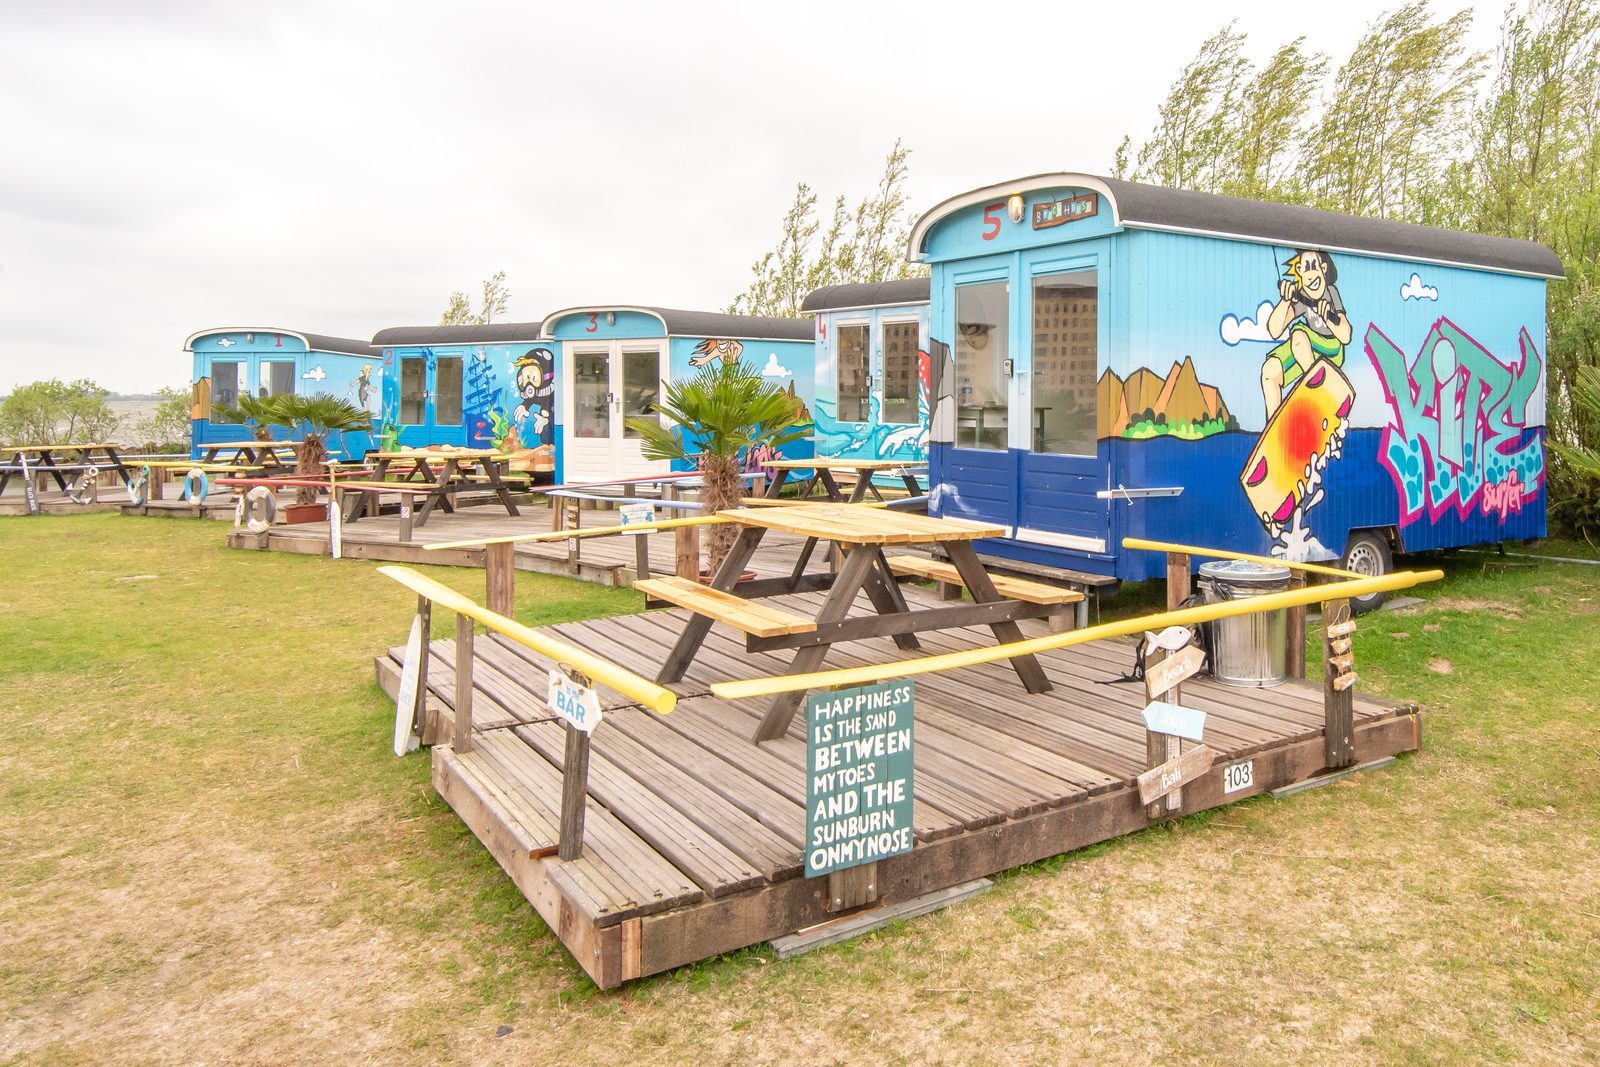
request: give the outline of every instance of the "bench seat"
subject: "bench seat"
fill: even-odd
[[[990,578],[997,592],[1008,598],[1041,605],[1055,605],[1075,603],[1085,600],[1084,594],[1080,591],[1009,576],[991,574]],[[896,574],[914,576],[952,585],[964,585],[958,570],[953,564],[920,556],[898,555],[887,558],[887,562]]]
[[[711,588],[686,578],[668,576],[637,581],[633,587],[650,597],[686,608],[696,613],[727,624],[755,637],[774,637],[816,631],[816,623],[812,620]]]

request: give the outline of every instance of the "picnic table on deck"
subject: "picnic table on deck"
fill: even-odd
[[[971,541],[1006,535],[1002,526],[968,520],[948,519],[849,504],[820,504],[806,507],[733,509],[718,514],[744,527],[709,588],[684,578],[656,578],[634,584],[636,589],[693,611],[657,678],[661,685],[681,681],[713,622],[723,622],[745,631],[747,651],[797,650],[788,674],[801,675],[818,671],[834,642],[891,636],[901,649],[919,649],[916,632],[988,625],[1001,644],[1021,640],[1018,619],[1059,616],[1083,594],[1027,580],[988,575]],[[837,573],[803,574],[809,554],[803,554],[791,576],[738,582],[741,573],[769,529],[838,544],[845,558]],[[931,608],[909,608],[896,579],[898,573],[965,585],[974,602]],[[758,741],[782,737],[805,695],[801,691],[775,696],[754,737]],[[814,620],[756,602],[759,598],[813,590],[827,590],[827,596]],[[1045,692],[1050,686],[1034,655],[1022,655],[1009,660],[1029,693]],[[943,563],[919,556],[885,556],[887,545],[941,546],[950,562]],[[878,614],[873,617],[848,618],[855,599],[864,590]]]
[[[927,465],[894,460],[851,459],[842,457],[814,457],[807,459],[780,459],[763,462],[762,466],[775,472],[766,490],[766,497],[777,498],[790,475],[794,470],[809,469],[815,473],[804,484],[799,495],[803,499],[812,495],[818,485],[822,486],[827,498],[834,502],[861,503],[869,489],[878,501],[884,498],[873,483],[874,474],[882,472],[898,473],[911,496],[917,496],[923,491],[914,471]],[[848,471],[857,475],[856,482],[848,498],[833,476],[833,471]]]
[[[117,446],[107,443],[83,443],[77,444],[23,445],[0,446],[0,494],[11,479],[22,474],[25,466],[30,474],[49,473],[63,492],[68,491],[68,482],[65,475],[70,472],[84,473],[91,468],[116,470],[126,484],[128,480],[127,466],[117,454]],[[78,456],[77,462],[69,463],[58,460],[56,453],[73,452]]]
[[[288,466],[295,458],[297,443],[286,441],[243,441],[245,442],[203,443],[198,446],[202,453],[201,462],[211,464],[227,462],[232,466],[260,469]],[[232,453],[232,460],[226,461],[220,458],[222,452]],[[282,454],[287,451],[287,458]]]
[[[453,449],[448,451],[423,449],[403,449],[372,454],[374,483],[382,483],[391,472],[398,475],[395,486],[430,486],[417,513],[416,525],[423,525],[436,507],[441,507],[449,514],[455,510],[450,497],[471,483],[464,467],[480,466],[500,503],[513,518],[520,514],[501,475],[509,460],[509,455],[492,449]],[[379,491],[352,493],[345,499],[342,515],[346,522],[356,522],[362,513],[377,514]],[[361,486],[363,490],[372,488],[372,482]]]

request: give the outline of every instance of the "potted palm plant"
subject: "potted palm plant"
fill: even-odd
[[[324,475],[328,472],[326,438],[331,433],[367,431],[371,428],[370,415],[362,408],[346,400],[326,394],[307,395],[283,394],[271,398],[272,421],[293,431],[302,430],[304,435],[296,444],[296,477],[303,478]],[[319,521],[327,516],[323,506],[316,503],[318,491],[314,486],[301,486],[296,489],[295,503],[285,508],[285,521],[289,523]]]
[[[219,403],[212,405],[213,412],[222,416],[226,421],[249,427],[253,441],[272,441],[271,426],[278,423],[273,407],[277,397],[256,397],[244,391],[239,396],[236,404],[231,406]]]
[[[691,462],[700,469],[703,480],[701,499],[707,514],[739,506],[743,493],[740,458],[748,450],[766,447],[775,450],[807,436],[811,428],[797,399],[741,362],[708,364],[691,378],[666,384],[658,412],[666,421],[653,416],[627,418],[626,426],[640,436],[645,458]],[[730,551],[738,530],[732,523],[711,525],[707,542],[707,574],[715,574]]]

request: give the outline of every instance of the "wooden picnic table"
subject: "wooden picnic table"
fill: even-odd
[[[520,515],[502,475],[509,462],[509,455],[493,449],[453,449],[449,450],[401,449],[374,453],[370,458],[373,462],[373,483],[382,483],[391,474],[396,475],[394,485],[424,484],[432,488],[423,498],[416,517],[416,526],[424,525],[435,508],[440,506],[447,514],[455,511],[451,496],[470,484],[466,468],[481,467],[499,502],[513,518]],[[378,513],[380,492],[351,493],[345,500],[342,515],[346,522],[356,522],[363,512],[373,515]]]
[[[634,584],[649,596],[686,607],[693,613],[656,678],[661,685],[681,681],[713,622],[723,622],[745,632],[748,651],[797,650],[788,673],[803,676],[819,669],[832,643],[890,636],[901,649],[920,648],[915,633],[987,624],[1001,644],[1022,639],[1018,619],[1059,617],[1083,594],[1035,582],[989,575],[971,544],[976,539],[1005,536],[1003,526],[967,520],[940,518],[849,504],[822,504],[790,508],[741,508],[718,513],[744,527],[709,588],[684,578],[656,578]],[[806,574],[804,556],[790,576],[739,582],[740,575],[769,529],[838,544],[845,558],[837,573]],[[974,602],[912,610],[898,587],[897,574],[934,579],[967,587]],[[775,696],[754,737],[758,741],[782,737],[805,695],[802,691]],[[814,620],[758,602],[759,598],[823,589],[828,594]],[[1029,693],[1040,693],[1051,687],[1032,654],[1009,660]],[[922,556],[885,556],[889,545],[941,546],[950,563],[939,563]],[[849,611],[864,591],[878,614],[849,619]]]
[[[765,495],[771,498],[777,497],[793,471],[809,469],[814,472],[802,486],[799,496],[803,499],[811,496],[820,484],[828,500],[835,502],[861,503],[869,489],[878,501],[884,498],[873,483],[875,473],[886,472],[898,473],[911,496],[918,495],[923,491],[916,477],[916,470],[925,469],[927,465],[894,460],[851,459],[842,457],[815,457],[807,459],[781,459],[764,462],[762,466],[774,472]],[[834,471],[848,471],[858,476],[848,498],[833,475]]]
[[[0,495],[13,477],[21,477],[26,469],[28,474],[49,473],[63,492],[69,490],[66,474],[87,472],[91,467],[97,471],[108,468],[115,470],[125,483],[129,480],[127,466],[118,454],[116,445],[108,443],[71,443],[61,444],[0,446]],[[57,453],[75,452],[78,460],[69,463],[57,457]]]
[[[203,443],[198,446],[202,452],[201,463],[222,463],[221,453],[228,452],[232,454],[231,465],[256,469],[263,469],[275,467],[287,467],[289,463],[281,453],[286,450],[291,453],[290,462],[297,449],[297,443],[290,441],[251,441],[238,442]]]

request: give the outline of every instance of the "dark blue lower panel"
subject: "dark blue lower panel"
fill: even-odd
[[[1542,466],[1529,464],[1513,479],[1513,465],[1494,455],[1480,472],[1413,471],[1399,455],[1386,462],[1379,457],[1386,433],[1379,428],[1350,429],[1340,457],[1329,461],[1324,474],[1321,499],[1306,510],[1297,554],[1306,559],[1341,556],[1352,529],[1396,528],[1403,550],[1416,551],[1543,537],[1546,532],[1546,500]],[[1182,487],[1181,496],[1112,502],[1108,518],[1110,561],[1070,550],[1015,541],[983,543],[985,551],[1010,558],[1139,580],[1161,576],[1165,568],[1159,553],[1120,551],[1121,538],[1130,536],[1268,555],[1283,551],[1256,517],[1240,483],[1240,474],[1258,439],[1253,433],[1224,433],[1193,442],[1164,436],[1142,441],[1101,441],[1102,457],[1110,467],[1112,484],[1131,488]],[[997,513],[978,516],[1025,525],[1062,520],[1047,507],[1032,515],[1013,472],[1011,485],[997,484],[1006,476],[1005,453],[979,454],[999,457],[992,470],[984,473],[967,459],[973,452],[934,445],[935,476],[943,482],[956,473],[963,501],[993,502]],[[1527,429],[1502,451],[1542,455],[1542,428]],[[1024,504],[1015,518],[1003,518],[998,505],[1020,498]],[[966,463],[951,464],[943,453],[953,453]],[[1066,495],[1054,500],[1065,507]],[[979,480],[986,473],[993,485]]]

